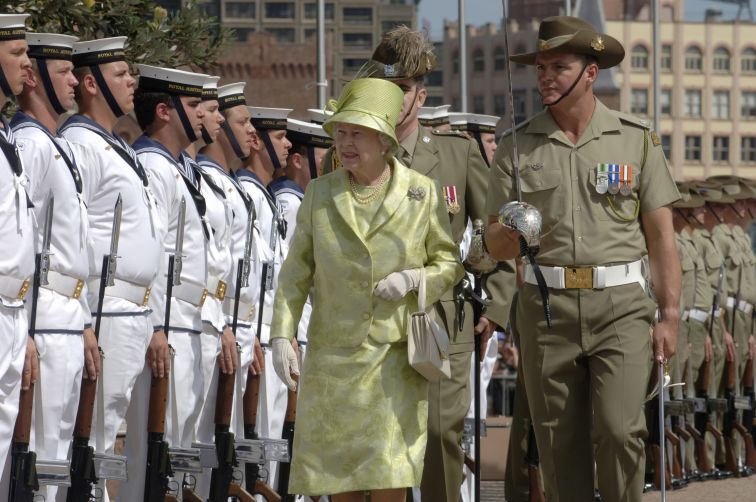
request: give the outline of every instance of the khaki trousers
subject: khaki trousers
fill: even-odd
[[[704,361],[705,353],[704,348],[705,340],[708,335],[708,331],[707,324],[694,320],[689,320],[684,322],[688,325],[688,341],[690,348],[690,355],[688,361],[690,368],[689,372],[684,369],[685,373],[683,376],[686,383],[686,396],[689,391],[695,396],[695,384],[698,377],[699,371]],[[686,446],[686,468],[688,472],[698,470],[695,455],[695,449],[693,439]],[[690,424],[694,424],[694,415],[690,414],[686,418]]]
[[[643,440],[647,435],[643,406],[649,374],[648,370],[651,353],[649,330],[656,306],[636,283],[599,290],[586,289],[550,290],[553,327],[548,329],[543,315],[541,298],[536,287],[526,284],[520,292],[517,310],[517,327],[521,338],[525,383],[539,451],[547,500],[554,502],[583,502],[593,498],[595,464],[599,490],[604,500],[614,502],[641,500],[644,480],[645,453]]]

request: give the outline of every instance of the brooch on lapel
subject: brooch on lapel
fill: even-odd
[[[420,201],[425,197],[426,193],[425,188],[421,187],[410,187],[408,191],[407,196],[411,199]]]

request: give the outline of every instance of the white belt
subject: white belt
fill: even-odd
[[[115,279],[113,286],[106,287],[105,295],[109,296],[119,298],[129,301],[139,306],[147,306],[151,289],[148,287],[137,285],[121,279]],[[96,278],[88,281],[88,285],[90,292],[99,292],[100,283],[100,279]]]
[[[722,309],[718,307],[719,308],[714,309],[713,314],[715,318],[720,318],[722,314]]]
[[[238,320],[249,323],[256,323],[258,319],[256,313],[257,309],[257,305],[239,301],[239,309]],[[231,297],[226,297],[223,303],[223,310],[225,315],[232,316],[233,314],[234,303],[235,299]],[[272,325],[273,310],[272,306],[267,306],[263,311],[263,324]]]
[[[227,283],[218,278],[209,278],[207,285],[207,292],[212,295],[219,300],[223,301],[226,295],[227,289]]]
[[[184,301],[198,307],[202,307],[208,292],[204,285],[199,285],[185,281],[180,284],[173,287],[172,295],[173,297]]]
[[[620,286],[636,282],[645,288],[645,280],[642,273],[642,260],[620,265],[587,267],[562,267],[540,266],[547,286],[554,289],[602,289],[608,287]],[[528,264],[525,268],[525,282],[532,284],[537,284],[532,266]]]
[[[0,295],[15,300],[23,300],[27,293],[31,285],[31,279],[18,279],[5,276],[0,276]]]
[[[53,271],[48,271],[47,275],[48,285],[40,285],[40,287],[53,291],[69,298],[79,299],[84,285],[84,280],[69,276]]]
[[[690,309],[688,314],[689,318],[697,321],[701,323],[706,323],[709,317],[709,313],[706,311],[698,309]]]
[[[746,314],[750,314],[753,310],[754,305],[743,300],[741,300],[738,305],[738,309]]]
[[[681,316],[681,320],[683,321],[687,321],[689,317],[690,312],[691,311],[687,309],[685,310],[684,310]]]
[[[726,307],[730,309],[734,308],[736,303],[736,298],[732,296],[729,296],[727,299],[726,303]]]

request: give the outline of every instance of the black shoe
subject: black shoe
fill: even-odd
[[[656,490],[656,486],[652,483],[645,482],[647,483],[644,484],[643,493],[645,493]]]
[[[601,502],[601,496],[597,489],[596,491],[595,489],[594,494],[594,502]]]
[[[754,474],[754,470],[749,466],[746,465],[740,468],[740,476],[743,477],[748,477]]]
[[[731,478],[733,475],[732,471],[722,470],[715,468],[712,474],[714,479],[719,480]]]

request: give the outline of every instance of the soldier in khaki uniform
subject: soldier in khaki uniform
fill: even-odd
[[[540,26],[537,52],[512,56],[512,61],[536,66],[538,88],[546,109],[518,129],[520,180],[524,201],[541,211],[542,222],[539,259],[549,292],[553,325],[549,329],[532,267],[526,266],[525,283],[518,296],[517,309],[525,383],[538,446],[548,501],[584,501],[593,498],[595,464],[599,491],[606,501],[636,501],[641,499],[645,460],[643,438],[647,433],[642,411],[653,348],[656,362],[674,355],[679,317],[680,267],[675,248],[670,205],[679,197],[657,136],[644,121],[606,108],[591,91],[600,69],[618,65],[625,55],[621,43],[578,18],[558,16],[545,19]],[[512,135],[502,138],[491,171],[488,199],[489,227],[485,240],[493,257],[506,260],[518,254],[520,233],[497,222],[501,205],[517,199],[511,158]],[[648,337],[656,306],[646,295],[641,260],[647,254],[661,319]]]
[[[486,220],[485,196],[488,170],[476,143],[461,133],[425,130],[418,121],[418,111],[425,101],[427,92],[423,83],[424,76],[432,70],[436,62],[431,45],[421,33],[400,27],[386,33],[360,76],[389,79],[405,92],[404,104],[395,130],[401,147],[396,156],[410,168],[436,180],[442,189],[450,219],[453,239],[458,246],[461,242],[469,221],[476,219]],[[470,376],[471,353],[474,349],[474,333],[483,337],[481,346],[485,348],[495,325],[506,326],[510,300],[516,287],[512,262],[503,262],[497,271],[485,278],[484,286],[490,302],[483,318],[475,325],[471,303],[463,299],[461,284],[448,291],[439,302],[444,314],[443,320],[450,338],[451,379],[430,384],[428,435],[421,492],[423,501],[442,502],[458,502],[463,478],[463,454],[461,442],[465,416],[471,401]],[[336,158],[329,153],[324,160],[326,170],[334,169]]]

